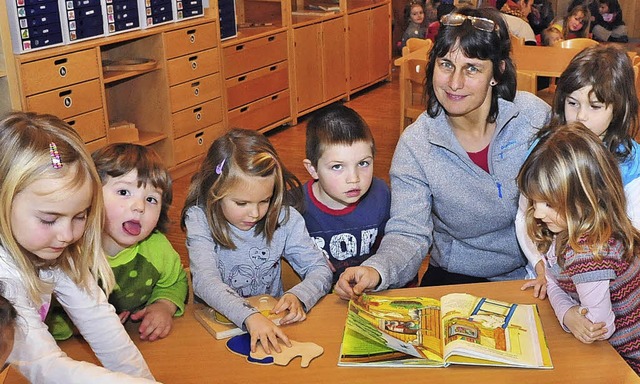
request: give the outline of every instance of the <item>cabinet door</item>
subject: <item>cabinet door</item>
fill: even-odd
[[[322,68],[324,84],[324,101],[346,94],[346,86],[347,82],[346,75],[346,46],[344,18],[338,18],[323,22],[322,48],[323,62],[323,68]]]
[[[294,29],[294,57],[297,105],[296,110],[298,113],[323,102],[322,77],[321,34],[321,24],[313,24],[303,27]]]
[[[364,11],[348,15],[348,31],[349,53],[349,69],[350,89],[356,89],[368,83],[369,77],[369,11]]]
[[[388,5],[382,5],[370,11],[370,52],[369,56],[370,60],[370,74],[369,81],[375,81],[381,78],[389,75],[391,59],[391,43],[390,39],[391,33],[390,15]]]

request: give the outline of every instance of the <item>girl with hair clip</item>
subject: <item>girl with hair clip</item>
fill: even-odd
[[[3,182],[0,197],[3,207],[0,217],[0,278],[5,284],[5,297],[13,303],[19,316],[14,348],[8,359],[32,383],[122,383],[153,382],[153,378],[142,356],[132,342],[96,281],[100,281],[108,293],[113,288],[114,277],[100,246],[103,218],[102,187],[91,158],[78,134],[65,123],[54,116],[29,113],[12,113],[0,121],[0,178]],[[60,350],[44,322],[53,294],[57,297],[104,367],[73,360]]]
[[[589,38],[591,14],[587,6],[583,4],[575,5],[563,18],[558,18],[550,24],[562,32],[564,40],[576,38]]]
[[[268,354],[271,348],[281,352],[277,339],[281,339],[287,346],[291,345],[285,333],[246,301],[245,297],[266,294],[280,298],[272,312],[286,314],[279,324],[288,324],[305,320],[307,311],[332,287],[332,273],[322,252],[314,243],[307,231],[301,214],[292,207],[292,193],[297,193],[295,203],[302,204],[300,181],[285,168],[271,144],[264,135],[251,130],[233,129],[212,144],[199,170],[194,174],[182,212],[181,225],[187,236],[187,246],[193,280],[194,294],[238,326],[248,331],[251,337],[251,350],[255,351],[258,340]],[[304,280],[284,293],[281,278],[281,256],[286,259]]]
[[[560,126],[542,136],[523,166],[518,176],[518,185],[527,200],[526,222],[528,234],[545,257],[544,261],[547,278],[549,300],[561,324],[579,340],[585,343],[607,339],[634,370],[640,375],[640,258],[640,234],[626,215],[626,200],[618,165],[612,153],[603,146],[599,137],[579,122]],[[595,329],[585,326],[583,315],[591,322],[605,324]]]
[[[526,276],[526,260],[518,245],[514,229],[518,195],[515,177],[526,157],[529,146],[537,131],[548,122],[550,107],[543,101],[530,93],[516,91],[516,71],[510,56],[511,45],[507,25],[497,10],[492,8],[462,8],[441,18],[442,25],[426,67],[427,110],[402,133],[394,154],[390,171],[391,193],[391,214],[377,252],[359,266],[347,268],[340,277],[335,290],[342,298],[347,299],[373,289],[378,290],[402,286],[415,276],[425,256],[430,253],[429,266],[422,280],[421,285],[435,285],[521,279]]]
[[[634,139],[638,131],[638,100],[634,85],[634,72],[631,61],[625,51],[611,45],[599,45],[587,48],[576,55],[558,79],[553,108],[553,123],[543,131],[553,131],[556,125],[574,122],[581,122],[601,139],[604,146],[618,162],[627,199],[626,212],[635,227],[640,229],[640,146]],[[529,276],[536,278],[524,284],[522,289],[533,287],[534,296],[543,299],[545,295],[545,282],[542,255],[528,237],[525,229],[524,216],[526,201],[521,197],[519,210],[516,220],[516,231],[520,245],[529,261],[530,268],[536,271]]]

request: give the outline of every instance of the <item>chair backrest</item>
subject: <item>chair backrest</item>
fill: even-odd
[[[525,41],[523,37],[518,37],[510,33],[510,38],[512,47],[516,45],[521,46],[523,46]]]
[[[530,92],[531,93],[536,94],[537,88],[536,74],[532,72],[520,70],[517,70],[517,90]]]
[[[600,44],[598,41],[588,38],[575,38],[573,39],[569,39],[556,42],[554,45],[563,48],[571,48],[582,49]]]
[[[402,52],[402,56],[405,56],[410,53],[423,49],[427,50],[427,51],[431,49],[433,45],[432,41],[427,39],[413,38],[409,38],[406,43],[405,47],[403,47]]]
[[[579,48],[562,48],[554,46],[549,47],[545,46],[532,46],[525,45],[521,46],[514,46],[512,52],[512,58],[517,70],[521,70],[533,72],[538,76],[559,77],[572,59],[576,55],[583,49]]]
[[[402,131],[409,123],[413,121],[425,110],[424,95],[424,85],[426,74],[426,68],[428,61],[429,49],[422,49],[408,54],[395,60],[394,64],[400,68],[399,82],[400,86],[400,131]]]

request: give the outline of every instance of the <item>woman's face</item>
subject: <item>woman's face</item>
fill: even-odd
[[[580,11],[575,14],[568,17],[568,27],[570,31],[575,32],[581,30],[583,26],[584,22],[585,14],[581,11]]]
[[[421,24],[424,20],[424,12],[422,6],[418,5],[414,5],[411,9],[410,17],[411,21],[417,24]]]
[[[490,83],[493,78],[493,66],[492,61],[466,57],[456,44],[445,56],[436,59],[433,76],[433,85],[435,96],[449,116],[463,116],[477,111],[484,110],[488,113],[491,101],[492,89]],[[480,119],[486,119],[486,116],[481,116]]]

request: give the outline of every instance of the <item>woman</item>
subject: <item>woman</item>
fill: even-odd
[[[434,285],[524,278],[526,261],[518,246],[514,228],[518,193],[515,178],[526,156],[532,137],[548,120],[550,107],[540,99],[528,93],[516,92],[516,73],[510,55],[510,41],[507,26],[497,11],[491,8],[473,9],[468,8],[442,17],[440,32],[430,55],[426,73],[427,111],[405,130],[398,143],[390,172],[392,192],[391,216],[378,252],[360,266],[347,269],[337,283],[336,292],[345,299],[374,288],[378,290],[402,286],[415,276],[424,257],[430,252],[430,265],[421,285]]]

